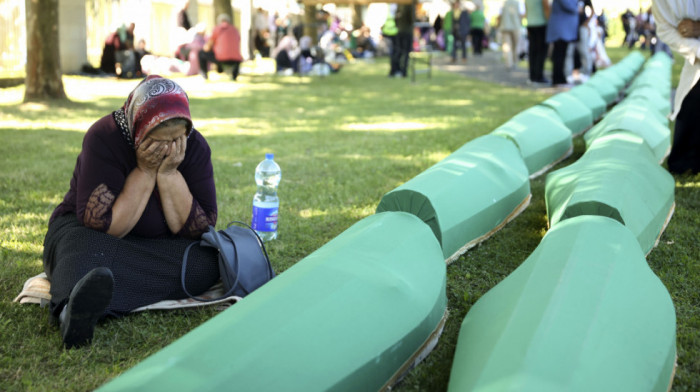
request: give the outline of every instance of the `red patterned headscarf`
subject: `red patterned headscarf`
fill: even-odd
[[[182,88],[174,82],[157,75],[149,75],[131,92],[123,107],[127,123],[135,148],[137,148],[151,130],[164,121],[175,118],[185,118],[189,123],[187,134],[192,130],[192,123],[190,114],[188,97]]]

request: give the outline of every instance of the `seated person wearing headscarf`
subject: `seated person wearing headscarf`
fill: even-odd
[[[276,69],[278,72],[287,69],[291,69],[296,73],[298,70],[298,62],[297,62],[300,52],[296,38],[292,35],[285,35],[280,41],[277,46],[273,51],[271,55],[276,61]]]
[[[106,316],[122,316],[139,307],[168,299],[188,298],[181,286],[181,265],[184,249],[217,221],[217,205],[210,146],[202,135],[193,127],[186,93],[177,83],[152,74],[142,81],[129,95],[123,107],[103,117],[91,126],[85,135],[70,183],[70,188],[51,216],[44,242],[43,265],[51,284],[50,318],[59,323],[64,345],[68,348],[85,345],[91,341],[97,321]],[[201,294],[217,282],[219,275],[216,250],[194,246],[190,251],[186,277],[186,286],[190,292]]]

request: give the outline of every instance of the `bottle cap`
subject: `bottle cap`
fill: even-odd
[[[272,153],[266,153],[265,156],[266,159],[269,160],[273,160],[274,156],[274,154]]]

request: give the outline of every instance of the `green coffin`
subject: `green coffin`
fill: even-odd
[[[536,249],[517,269],[479,299],[469,311],[461,326],[449,383],[448,391],[511,391],[528,392],[603,391],[666,392],[669,388],[673,373],[676,353],[676,315],[670,295],[658,277],[651,271],[633,235],[622,225],[612,219],[595,216],[582,216],[565,221],[550,230]]]
[[[103,387],[103,391],[275,391],[375,391],[393,382],[395,376],[411,364],[416,355],[435,344],[446,314],[446,268],[439,245],[427,225],[411,214],[393,212],[368,216],[250,295],[134,367]]]
[[[517,215],[530,203],[530,186],[527,169],[517,148],[511,141],[498,136],[486,135],[469,142],[440,162],[383,196],[376,211],[405,211],[413,214],[429,225],[442,247],[444,259],[452,261],[469,248],[488,237]]]
[[[639,50],[635,50],[626,56],[616,64],[627,66],[632,69],[636,72],[641,68],[646,60],[646,58]]]
[[[571,132],[574,137],[581,134],[591,127],[594,120],[594,116],[592,110],[578,98],[571,94],[567,93],[561,93],[554,95],[540,103],[540,105],[553,109]]]
[[[625,81],[614,68],[609,68],[607,69],[599,70],[594,74],[607,80],[616,88],[618,92],[621,92],[625,87],[627,83]]]
[[[670,101],[671,91],[671,82],[670,75],[653,71],[647,72],[643,71],[632,83],[629,87],[630,92],[631,91],[642,88],[649,88],[653,89],[665,99]]]
[[[655,68],[670,72],[671,68],[673,64],[673,59],[665,53],[659,51],[648,59],[643,66],[644,69]]]
[[[570,155],[573,148],[572,136],[571,131],[567,128],[553,109],[540,105],[536,105],[519,113],[510,120],[491,132],[492,135],[497,135],[511,140],[518,146],[530,174],[530,178],[534,178],[544,173],[557,163]]]
[[[590,86],[583,84],[574,87],[567,92],[558,94],[568,94],[576,98],[590,109],[594,120],[600,119],[605,113],[607,105],[605,101],[597,90]]]
[[[607,115],[616,116],[618,112],[630,111],[633,112],[643,112],[648,114],[651,121],[655,121],[660,124],[665,128],[669,127],[668,113],[662,114],[663,111],[670,110],[670,101],[667,101],[662,98],[659,101],[655,99],[659,97],[658,93],[652,91],[648,91],[648,94],[645,94],[643,99],[641,94],[637,94],[629,96],[622,100],[609,111]],[[666,101],[669,105],[665,105]],[[645,88],[641,90],[647,90]]]
[[[608,106],[614,104],[618,99],[620,94],[620,90],[619,90],[605,78],[595,73],[583,84],[585,85],[594,88],[601,96],[605,101]]]
[[[671,72],[672,62],[669,56],[664,53],[659,52],[644,63],[642,70],[629,87],[632,90],[643,87],[647,87],[652,88],[658,91],[665,100],[670,100],[671,88]]]
[[[628,131],[636,134],[642,137],[647,143],[652,150],[656,158],[657,162],[662,162],[668,154],[670,150],[671,140],[671,134],[668,127],[660,122],[658,115],[655,111],[633,105],[624,105],[609,113],[583,136],[586,143],[586,148],[589,148],[593,140],[609,132],[622,131]]]
[[[673,211],[675,182],[672,176],[656,162],[654,155],[642,138],[630,132],[614,132],[597,138],[577,162],[547,175],[545,191],[545,198],[550,227],[555,227],[563,221],[581,215],[599,215],[615,219],[626,226],[636,237],[643,251],[647,253],[652,250],[665,227]]]
[[[620,62],[608,68],[610,70],[615,73],[624,81],[625,85],[629,84],[634,78],[634,77],[641,67],[641,64],[635,67],[634,65],[626,63]]]
[[[648,86],[640,86],[637,88],[628,90],[627,95],[621,103],[634,103],[644,107],[652,109],[659,113],[661,117],[666,118],[671,112],[671,103],[670,99],[666,99],[658,89]]]

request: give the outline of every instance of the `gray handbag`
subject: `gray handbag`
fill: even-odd
[[[265,248],[263,242],[252,228],[243,222],[235,221],[229,223],[226,229],[218,231],[212,226],[202,235],[201,240],[188,245],[184,253],[182,266],[181,279],[182,288],[189,297],[204,302],[216,301],[233,295],[244,297],[272,279],[275,275]],[[222,297],[214,299],[207,299],[196,297],[189,293],[185,286],[185,279],[187,260],[191,247],[198,244],[199,246],[215,248],[219,251],[218,260],[221,279],[226,293]]]

